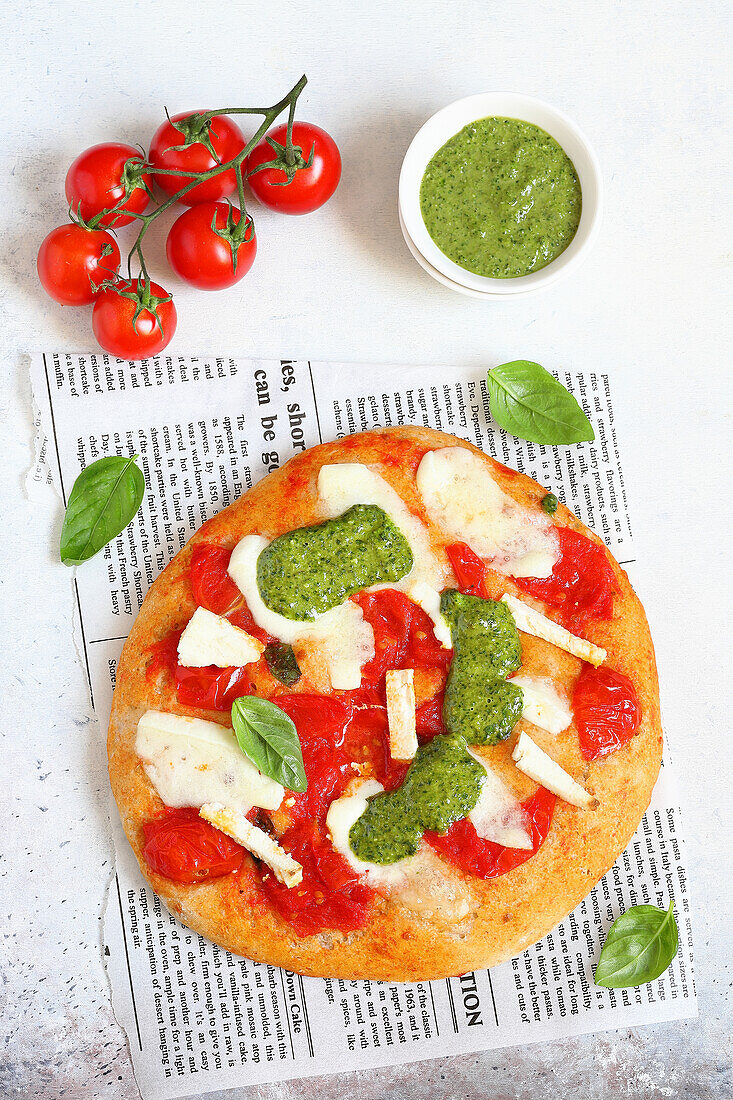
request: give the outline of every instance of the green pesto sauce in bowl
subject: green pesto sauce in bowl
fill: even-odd
[[[461,593],[456,590],[447,590],[442,594],[440,608],[450,627],[454,653],[444,696],[443,723],[450,734],[464,738],[470,744],[496,744],[508,737],[519,718],[523,707],[523,695],[520,688],[504,678],[521,666],[521,645],[517,629],[510,611],[504,603]]]
[[[482,765],[471,756],[462,740],[441,735],[419,748],[401,787],[375,795],[368,801],[367,808],[352,826],[349,833],[349,845],[359,860],[381,864],[390,864],[416,853],[425,830],[445,833],[454,822],[467,816],[477,803],[486,773]]]
[[[423,220],[432,240],[449,259],[466,270],[485,277],[506,279],[524,276],[547,266],[568,247],[578,228],[582,206],[581,186],[573,163],[555,139],[539,127],[515,118],[487,117],[467,125],[436,152],[428,164],[421,183],[420,203]]]
[[[257,560],[257,585],[263,601],[269,609],[291,620],[308,621],[342,603],[348,596],[376,584],[394,583],[409,573],[413,565],[413,554],[407,539],[382,509],[374,505],[355,505],[340,516],[316,525],[300,528],[281,535],[263,549]]]

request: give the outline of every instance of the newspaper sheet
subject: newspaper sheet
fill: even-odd
[[[312,979],[235,957],[181,926],[144,883],[115,812],[117,865],[106,914],[104,946],[116,1014],[126,1031],[141,1093],[152,1100],[242,1085],[398,1063],[696,1015],[689,905],[677,799],[667,759],[650,807],[634,839],[607,876],[569,917],[521,956],[498,967],[442,981],[407,984]],[[34,394],[44,432],[29,479],[30,490],[47,484],[49,463],[64,503],[81,468],[106,454],[137,454],[147,485],[142,507],[129,527],[104,551],[77,571],[74,587],[80,625],[80,644],[92,699],[104,737],[120,649],[150,583],[199,526],[268,472],[309,446],[364,430],[396,424],[429,425],[471,440],[487,452],[537,479],[595,529],[633,576],[634,552],[609,378],[603,373],[561,374],[559,379],[575,394],[595,427],[596,441],[566,449],[542,447],[506,436],[490,419],[485,376],[459,370],[283,360],[249,361],[210,357],[163,357],[132,364],[100,355],[49,353],[32,359]],[[642,988],[615,991],[594,986],[593,972],[606,931],[620,911],[642,902],[666,907],[672,898],[680,930],[680,949],[669,971]]]

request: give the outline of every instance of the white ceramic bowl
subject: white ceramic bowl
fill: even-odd
[[[538,99],[510,92],[489,92],[467,97],[445,107],[430,118],[413,138],[403,161],[399,183],[399,210],[408,246],[410,241],[427,263],[422,265],[432,275],[431,268],[444,276],[455,289],[462,288],[473,291],[475,296],[495,298],[535,292],[573,271],[587,255],[597,235],[602,215],[602,182],[598,160],[584,135],[566,115]],[[526,276],[506,279],[496,279],[474,274],[456,264],[441,251],[429,235],[420,210],[420,186],[427,164],[440,147],[465,126],[478,119],[492,116],[517,118],[538,126],[547,131],[561,146],[574,163],[582,190],[582,211],[577,231],[569,246],[547,266]]]

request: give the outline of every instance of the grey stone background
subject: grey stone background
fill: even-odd
[[[724,325],[731,292],[729,43],[733,26],[729,5],[551,2],[510,5],[464,0],[279,3],[96,3],[4,0],[1,13],[0,72],[3,105],[0,279],[0,411],[4,464],[0,534],[0,700],[0,819],[0,1097],[127,1100],[138,1096],[123,1034],[113,1018],[101,954],[101,917],[111,865],[104,738],[90,714],[84,676],[71,643],[72,577],[55,559],[61,514],[29,505],[23,485],[32,450],[31,403],[24,353],[42,346],[83,351],[93,347],[88,311],[56,308],[35,282],[34,257],[43,234],[64,220],[63,178],[70,160],[87,145],[112,137],[146,144],[164,110],[275,101],[303,70],[310,76],[301,114],[335,133],[344,157],[343,182],[331,204],[308,218],[284,219],[261,212],[257,264],[238,287],[219,295],[190,294],[165,272],[163,227],[151,233],[151,267],[176,294],[180,324],[172,350],[409,363],[464,363],[472,369],[520,357],[572,369],[596,364],[613,375],[639,563],[639,585],[657,644],[666,731],[680,777],[693,912],[700,1019],[371,1072],[244,1090],[254,1100],[345,1097],[450,1100],[557,1097],[723,1098],[733,1096],[730,1042],[729,787],[729,495],[722,486],[730,449],[729,357]],[[403,245],[397,221],[396,184],[402,155],[416,129],[434,110],[460,96],[494,87],[540,95],[570,113],[590,136],[603,162],[607,209],[600,239],[584,270],[535,298],[490,305],[452,295],[421,272]]]

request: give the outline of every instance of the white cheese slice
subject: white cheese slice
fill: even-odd
[[[278,880],[289,888],[296,886],[302,881],[303,867],[271,837],[265,832],[252,824],[241,811],[218,803],[207,803],[200,808],[200,816],[236,841],[269,866]]]
[[[605,661],[608,652],[589,641],[572,634],[563,627],[520,600],[505,593],[501,599],[509,608],[518,629],[542,639],[597,667]]]
[[[559,692],[553,681],[547,677],[537,677],[526,674],[519,674],[511,678],[510,682],[521,688],[523,697],[522,717],[529,722],[553,734],[558,734],[567,728],[572,722],[572,714],[567,697]]]
[[[361,607],[349,600],[308,622],[289,619],[269,609],[262,600],[257,582],[257,558],[269,541],[258,535],[247,535],[239,542],[232,553],[228,569],[229,574],[244,596],[256,624],[281,641],[292,645],[310,640],[318,647],[327,666],[332,687],[338,690],[348,690],[360,687],[362,666],[374,657],[374,637],[372,627],[364,620]]]
[[[387,587],[398,588],[407,592],[407,586],[421,580],[441,589],[445,570],[433,553],[427,529],[420,519],[413,514],[397,491],[376,471],[361,463],[339,463],[325,465],[320,469],[318,477],[318,492],[324,514],[328,519],[340,515],[355,504],[375,505],[381,508],[399,529],[410,545],[414,561],[410,573],[399,581],[388,585],[375,585],[371,590]]]
[[[396,760],[408,760],[414,758],[418,745],[416,730],[414,675],[414,669],[402,669],[398,670],[387,670],[385,677],[387,710],[391,757]]]
[[[409,598],[426,612],[434,624],[434,635],[444,649],[452,649],[452,643],[450,627],[447,621],[440,611],[440,593],[424,581],[415,581],[407,587],[406,592]]]
[[[478,802],[468,816],[479,836],[505,847],[532,849],[533,843],[527,825],[527,816],[520,802],[494,771],[475,753],[470,754],[480,763],[486,772]]]
[[[264,645],[245,631],[223,618],[202,607],[198,607],[181,635],[178,646],[178,659],[180,664],[186,667],[216,666],[221,668],[245,666],[258,660],[264,650]]]
[[[488,466],[479,456],[463,447],[448,447],[427,452],[421,461],[417,473],[417,484],[430,519],[450,539],[467,543],[478,556],[489,561],[495,571],[515,576],[549,577],[559,554],[559,543],[551,519],[538,506],[530,510],[504,493],[494,479]]]
[[[595,809],[598,805],[598,800],[592,796],[530,738],[526,733],[522,732],[519,737],[512,753],[512,757],[518,769],[565,801],[585,809]]]
[[[199,808],[206,802],[220,802],[237,806],[246,813],[252,806],[273,810],[278,808],[284,796],[283,786],[260,773],[239,749],[233,730],[213,722],[148,709],[138,722],[135,750],[142,761],[144,770],[166,806]]]

